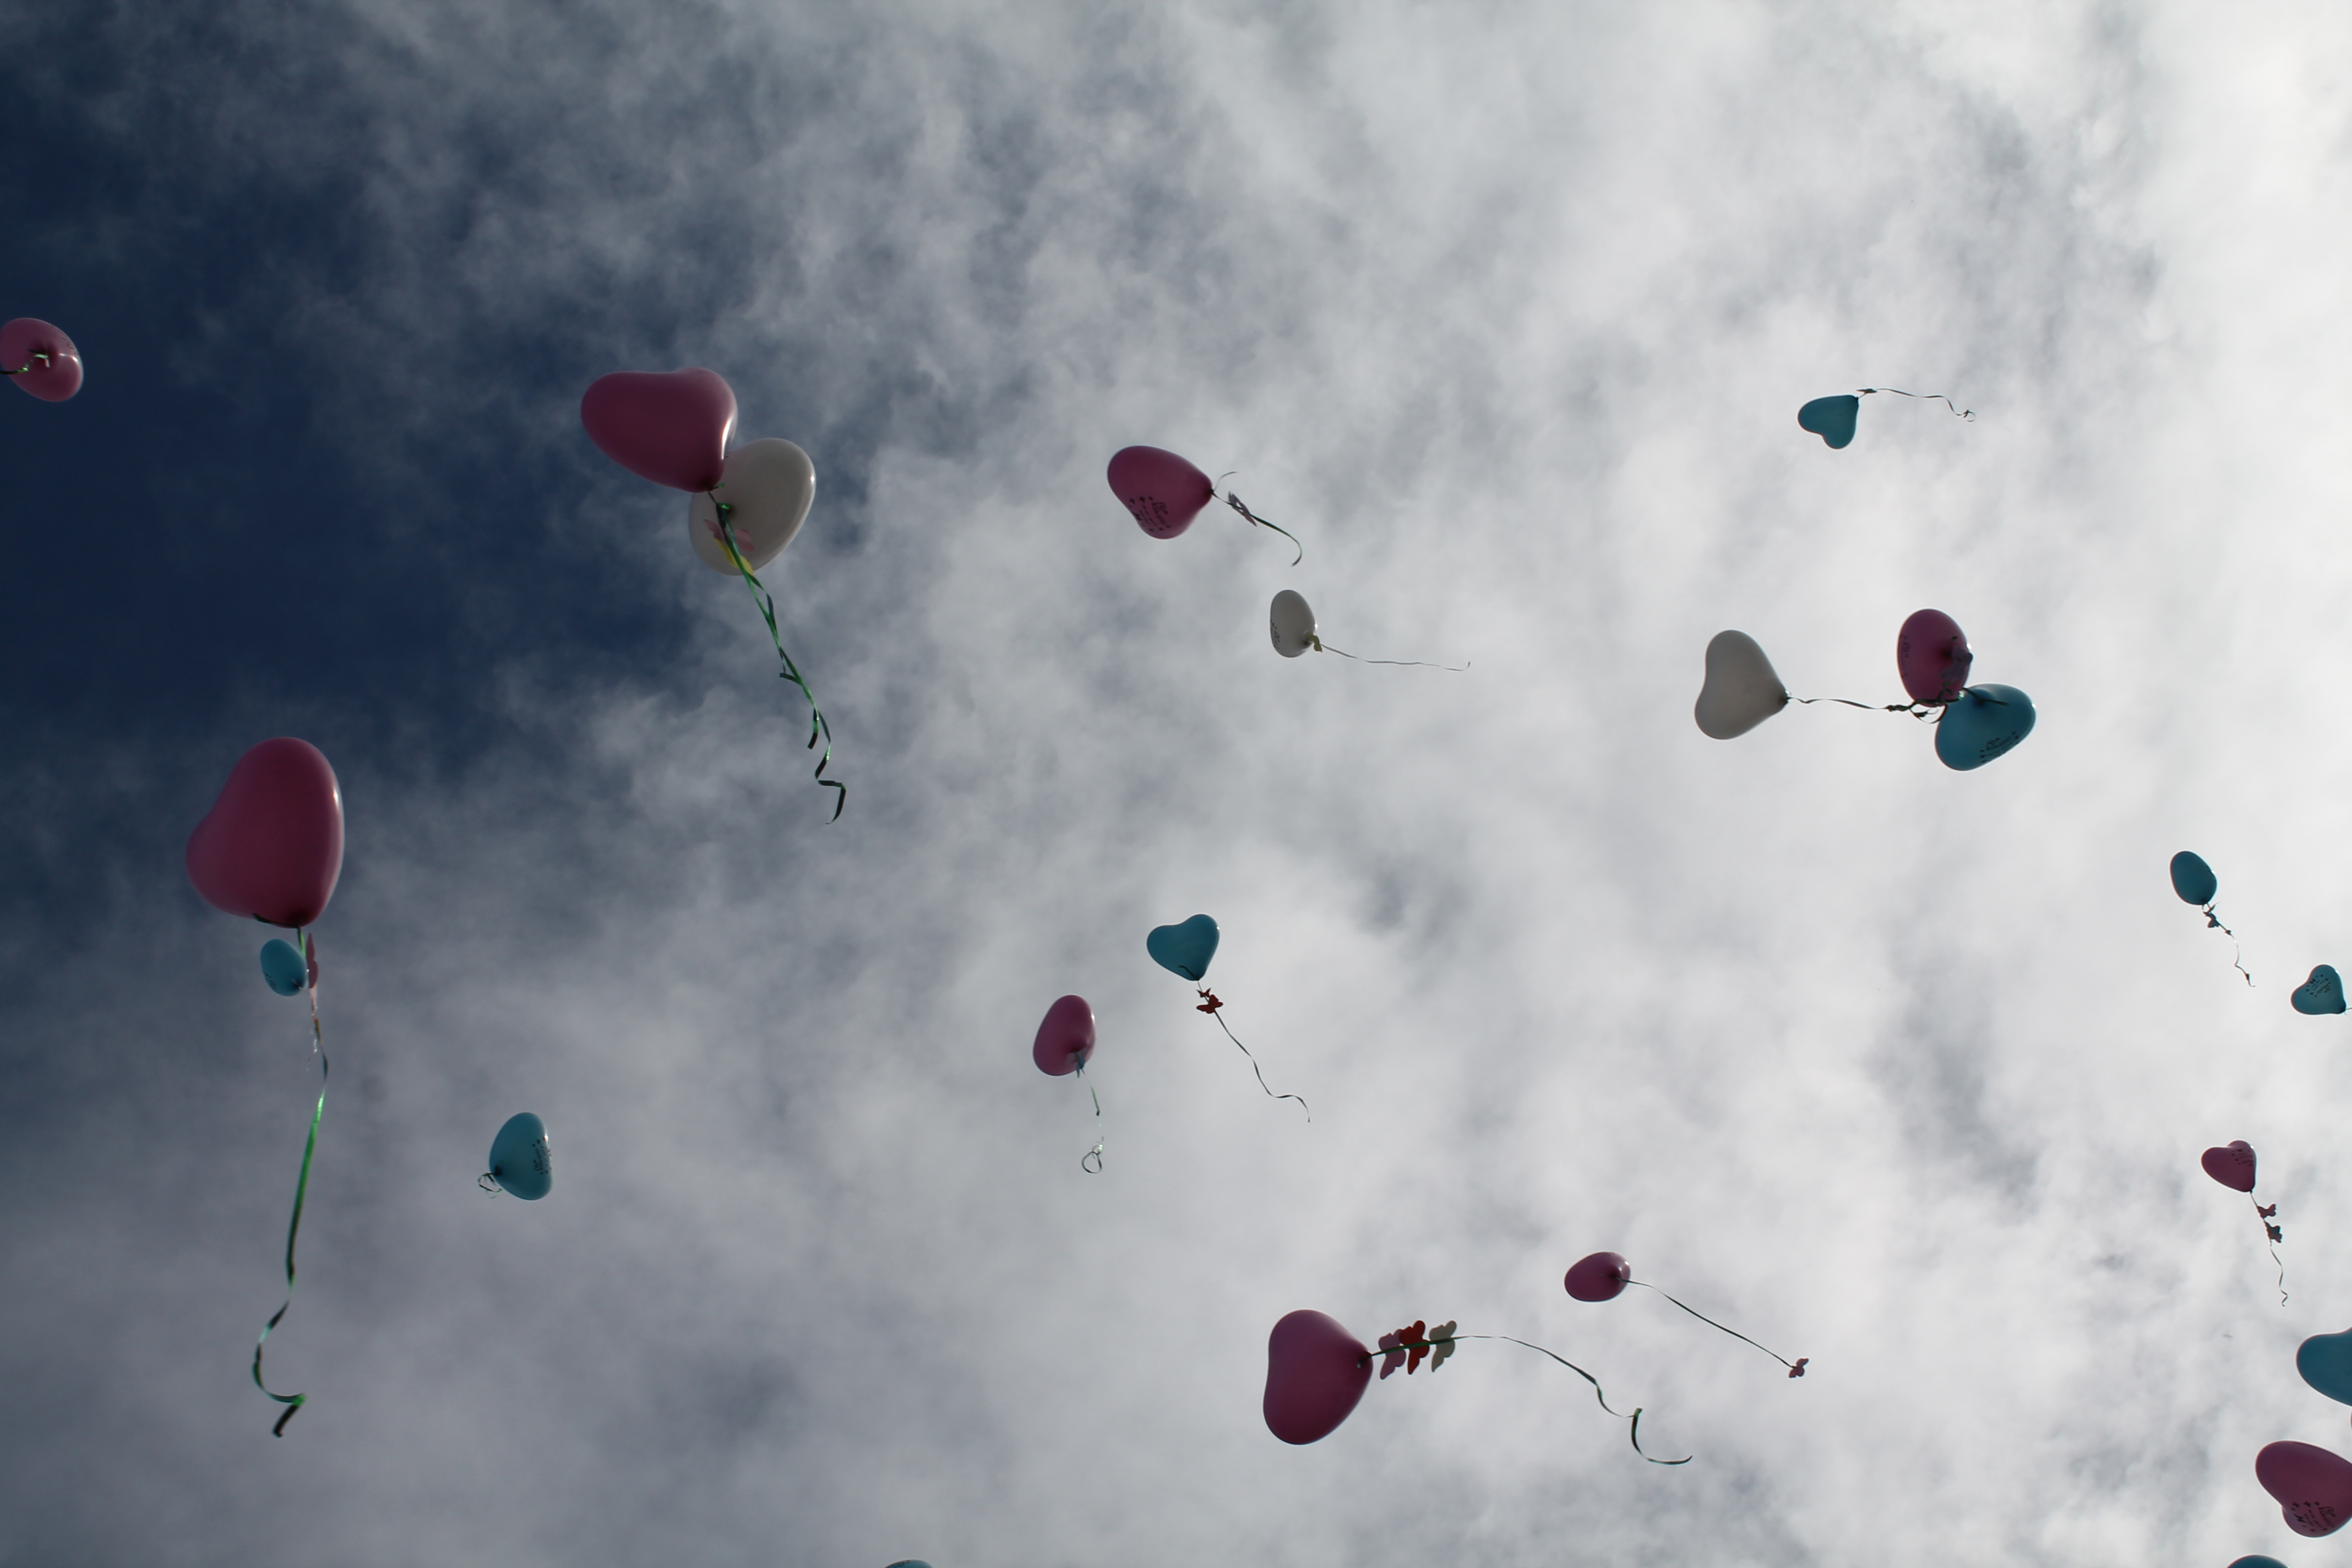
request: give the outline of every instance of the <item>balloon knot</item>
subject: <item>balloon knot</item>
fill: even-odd
[[[500,1194],[503,1190],[493,1174],[486,1173],[478,1177],[478,1185],[488,1194],[494,1195]]]
[[[1810,1357],[1800,1357],[1790,1369],[1788,1375],[1790,1379],[1801,1378],[1805,1375],[1805,1370],[1809,1363]]]

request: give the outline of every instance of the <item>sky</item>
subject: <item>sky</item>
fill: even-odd
[[[2343,256],[2352,186],[2351,16],[2318,5],[991,5],[228,0],[1,9],[0,311],[59,323],[89,371],[68,404],[0,395],[9,558],[0,589],[0,1563],[1197,1564],[2053,1564],[2324,1563],[2254,1481],[2253,1453],[2277,1438],[2352,1451],[2345,1412],[2295,1377],[2294,1346],[2352,1314],[2346,1023],[2287,1007],[2311,964],[2351,962],[2340,671],[2352,664]],[[250,1377],[318,1076],[303,1008],[260,984],[257,932],[196,897],[181,850],[240,753],[280,733],[319,744],[341,780],[348,857],[318,938],[331,1083],[273,1385],[310,1395],[281,1440]],[[749,595],[692,558],[684,503],[600,456],[575,412],[595,375],[696,364],[730,379],[745,437],[785,436],[814,458],[816,507],[768,582],[835,734],[835,824]],[[1984,770],[1950,773],[1910,719],[1816,704],[1718,743],[1690,720],[1708,638],[1749,632],[1798,695],[1895,701],[1895,629],[1930,605],[1968,629],[1978,678],[2031,692],[2039,728]],[[1333,1436],[1292,1448],[1260,1420],[1267,1330],[1304,1307],[1370,1337],[1419,1318],[1535,1342],[1591,1369],[1674,1469],[1644,1466],[1572,1374],[1497,1342],[1374,1387]],[[1171,542],[1141,535],[1103,483],[1108,455],[1139,441],[1182,451],[1305,542],[1305,558],[1220,507]],[[1283,1103],[1142,947],[1148,931],[1201,911],[1223,931],[1211,981]],[[1588,1306],[1560,1289],[1570,1262],[1605,1247],[1691,1306],[1811,1366],[1803,1381],[1643,1292]],[[1084,1088],[1031,1065],[1036,1021],[1066,992],[1093,1003],[1105,1169]],[[499,1124],[527,1109],[551,1128],[555,1190],[527,1205],[475,1187]],[[1948,394],[1976,416],[1875,396],[1843,452],[1795,428],[1808,397],[1881,385]],[[2197,1156],[2245,1138],[2284,1230],[2285,1304],[2254,1219]],[[1264,616],[1292,587],[1337,647],[1466,673],[1276,658]],[[2181,847],[2210,860],[2254,985],[2165,876]]]

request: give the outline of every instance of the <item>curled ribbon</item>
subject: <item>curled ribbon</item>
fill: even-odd
[[[1207,987],[1201,987],[1198,993],[1204,1000],[1195,1010],[1210,1016],[1250,1062],[1262,1089],[1270,1099],[1297,1100],[1307,1113],[1307,1120],[1311,1123],[1311,1110],[1302,1097],[1292,1094],[1277,1094],[1270,1089],[1254,1055],[1233,1033],[1222,1016],[1221,1010],[1223,1005]]]
[[[323,1109],[330,1062],[324,1050],[316,995],[315,944],[303,930],[297,928],[298,942],[306,963],[306,989],[310,996],[315,1051],[321,1064],[321,1088],[309,1131],[290,1218],[285,1254],[287,1300],[268,1321],[257,1341],[251,1373],[257,1387],[269,1398],[287,1407],[273,1427],[273,1436],[281,1436],[295,1413],[307,1402],[307,1394],[280,1395],[268,1390],[263,1376],[263,1349],[268,1338],[289,1310],[296,1280],[296,1244],[306,1199],[308,1182]]]
[[[1652,1290],[1693,1317],[1735,1338],[1750,1344],[1789,1369],[1788,1376],[1791,1378],[1803,1377],[1810,1357],[1801,1357],[1792,1363],[1753,1340],[1696,1311],[1655,1286],[1628,1277],[1624,1282]]]
[[[831,754],[830,729],[808,684],[782,646],[772,599],[738,549],[731,527],[731,504],[719,500],[715,491],[709,492],[719,524],[719,539],[730,559],[746,583],[761,612],[781,661],[780,676],[800,688],[812,711],[812,731],[806,748],[815,749],[821,733],[826,744],[813,775],[818,784],[837,793],[835,810],[829,821],[836,821],[845,806],[846,784],[824,777]]]
[[[1298,564],[1303,559],[1303,544],[1287,531],[1255,514],[1234,492],[1228,490],[1222,499],[1228,506],[1254,526],[1264,527],[1281,534],[1292,542],[1297,552],[1292,564]],[[1213,483],[1211,489],[1213,496],[1215,483],[1222,483],[1223,479],[1232,477],[1230,472]]]
[[[1376,1355],[1383,1361],[1382,1378],[1397,1369],[1398,1359],[1411,1355],[1404,1368],[1409,1373],[1419,1368],[1423,1355],[1435,1352],[1431,1366],[1433,1373],[1443,1364],[1456,1342],[1463,1340],[1486,1340],[1514,1343],[1543,1354],[1584,1379],[1591,1385],[1601,1407],[1611,1416],[1629,1421],[1629,1439],[1635,1452],[1647,1462],[1665,1468],[1691,1463],[1692,1455],[1677,1459],[1662,1459],[1648,1455],[1639,1443],[1638,1426],[1644,1407],[1637,1407],[1630,1414],[1617,1412],[1609,1404],[1601,1385],[1591,1373],[1543,1347],[1509,1336],[1485,1334],[1456,1334],[1450,1321],[1433,1334],[1419,1321],[1404,1331],[1381,1336],[1380,1349],[1360,1359],[1367,1363]]]
[[[1968,422],[1974,422],[1973,410],[1962,410],[1946,395],[1917,395],[1893,388],[1857,388],[1856,395],[1869,395],[1882,393],[1924,401],[1944,401],[1951,413]]]
[[[1082,1169],[1090,1173],[1100,1173],[1103,1167],[1104,1142],[1099,1135],[1101,1113],[1099,1099],[1091,1083],[1087,1083],[1097,1124],[1098,1139],[1090,1151],[1081,1159]],[[1084,1063],[1080,1060],[1074,1068],[1082,1082],[1084,1082]]]

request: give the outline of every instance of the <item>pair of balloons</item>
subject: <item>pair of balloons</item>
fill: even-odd
[[[525,1111],[510,1117],[499,1129],[489,1150],[487,1172],[477,1180],[487,1192],[507,1194],[530,1202],[545,1197],[551,1189],[551,1155],[549,1136],[541,1118]]]
[[[2038,718],[2031,699],[2020,689],[2000,684],[1966,685],[1973,657],[1957,623],[1942,612],[1930,609],[1912,614],[1898,633],[1896,665],[1910,703],[1885,705],[1893,711],[1937,711],[1935,748],[1938,759],[1954,771],[1971,771],[2008,752],[2031,733]],[[1729,629],[1716,636],[1706,649],[1704,683],[1693,712],[1698,729],[1712,739],[1729,740],[1750,731],[1790,703],[1823,700],[1792,699],[1761,647],[1746,633]],[[1835,698],[1849,706],[1869,707]]]
[[[723,501],[738,553],[755,573],[778,557],[802,527],[814,499],[814,462],[791,441],[761,437],[728,450],[739,416],[735,395],[724,378],[705,368],[687,368],[668,373],[616,373],[598,378],[583,395],[582,421],[594,444],[622,468],[654,483],[689,492],[688,531],[693,550],[707,567],[733,576],[739,569],[727,552],[718,508]]]
[[[19,389],[41,400],[55,403],[71,398],[80,388],[83,379],[83,363],[72,341],[58,328],[39,319],[16,318],[0,326],[0,369]]]
[[[1218,498],[1214,481],[1184,457],[1159,447],[1138,445],[1122,448],[1109,459],[1106,478],[1112,491],[1147,536],[1171,541],[1187,531],[1202,510]],[[1253,525],[1265,527],[1291,540],[1303,560],[1303,550],[1294,535],[1254,513],[1236,495],[1229,491],[1223,499],[1226,504]]]

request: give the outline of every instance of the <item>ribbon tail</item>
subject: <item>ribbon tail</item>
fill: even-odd
[[[1219,1013],[1212,1013],[1213,1016],[1232,1041],[1250,1061],[1263,1091],[1270,1098],[1277,1100],[1290,1100],[1297,1101],[1307,1113],[1307,1121],[1311,1123],[1311,1110],[1302,1097],[1292,1094],[1277,1094],[1270,1089],[1264,1078],[1262,1068],[1254,1055],[1233,1033]]]
[[[1602,1387],[1593,1374],[1543,1347],[1510,1336],[1492,1335],[1462,1335],[1456,1337],[1498,1340],[1521,1345],[1546,1356],[1584,1379],[1591,1386],[1601,1408],[1613,1417],[1629,1420],[1629,1437],[1635,1451],[1650,1464],[1670,1467],[1690,1463],[1693,1456],[1686,1456],[1679,1459],[1660,1459],[1648,1455],[1638,1441],[1638,1423],[1643,1408],[1639,1406],[1629,1415],[1617,1412],[1608,1404]]]
[[[1298,564],[1303,559],[1303,544],[1286,530],[1254,513],[1234,493],[1228,491],[1224,499],[1229,506],[1255,526],[1264,527],[1281,534],[1294,544],[1296,552],[1293,565]]]
[[[1649,1289],[1696,1319],[1758,1349],[1793,1372],[1797,1365],[1749,1338],[1696,1311],[1658,1288],[1638,1280],[1627,1281]]]
[[[273,1428],[273,1436],[280,1436],[295,1413],[307,1402],[307,1394],[278,1395],[268,1388],[264,1376],[264,1350],[267,1340],[289,1310],[296,1282],[296,1247],[307,1197],[307,1187],[323,1110],[330,1065],[324,1049],[317,1006],[315,984],[306,977],[306,988],[310,993],[315,1047],[321,1065],[321,1087],[308,1133],[289,1221],[285,1257],[287,1292],[285,1300],[266,1324],[257,1341],[251,1373],[256,1385],[265,1395],[287,1407]],[[312,944],[305,932],[297,930],[307,968],[312,954]]]
[[[1357,662],[1400,667],[1432,668],[1454,672],[1466,672],[1470,667],[1466,661],[1464,667],[1454,667],[1426,661],[1402,661],[1381,659],[1366,659],[1328,645],[1318,638],[1314,644],[1318,651],[1330,652]]]
[[[780,676],[798,688],[808,703],[812,716],[812,728],[806,749],[815,749],[821,736],[825,745],[812,776],[818,784],[836,792],[836,805],[829,822],[837,821],[845,806],[847,790],[845,783],[824,777],[832,756],[832,739],[828,724],[811,688],[783,647],[772,599],[737,547],[730,520],[730,505],[718,500],[715,493],[710,496],[718,514],[720,540],[730,559],[747,585],[764,621],[780,660]]]
[[[1093,1148],[1081,1157],[1081,1167],[1088,1173],[1100,1173],[1103,1167],[1104,1142],[1099,1135],[1102,1112],[1098,1095],[1090,1083],[1087,1083],[1097,1124],[1098,1138]],[[1081,1082],[1085,1082],[1083,1062],[1076,1069]]]
[[[1858,396],[1884,393],[1923,401],[1943,401],[1951,414],[1968,422],[1973,422],[1975,416],[1972,410],[1963,410],[1946,395],[1917,395],[1893,388],[1858,388]]]

